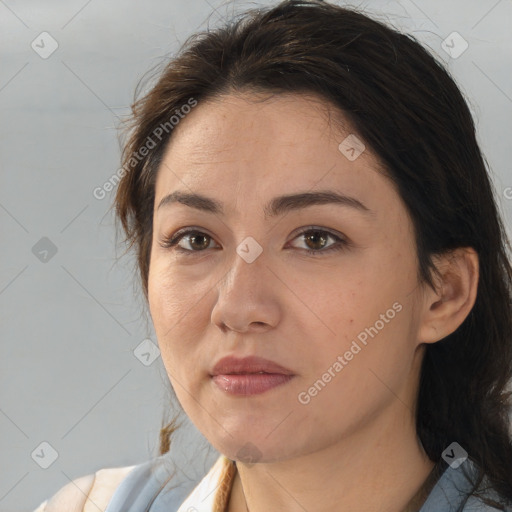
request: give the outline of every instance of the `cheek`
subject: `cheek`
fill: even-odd
[[[328,385],[331,389],[340,385],[340,392],[344,395],[365,396],[365,387],[384,388],[379,378],[386,382],[395,383],[406,371],[415,346],[412,342],[412,297],[409,293],[415,284],[399,274],[392,274],[389,266],[363,266],[363,271],[344,276],[339,275],[323,288],[323,292],[309,296],[317,321],[306,320],[299,330],[310,335],[309,355],[310,369],[307,376],[308,386],[319,380],[331,380]]]
[[[369,334],[363,329],[352,330],[352,335],[339,337],[336,343],[329,345],[323,340],[310,351],[309,360],[311,364],[310,369],[301,380],[299,388],[301,406],[299,410],[314,424],[347,432],[366,421],[398,399],[409,402],[403,392],[403,387],[410,369],[411,354],[405,346],[406,334],[406,323],[399,317],[403,310],[376,334]],[[360,342],[357,336],[361,332],[368,335],[366,344]]]
[[[318,286],[318,282],[304,280],[301,288],[297,290],[297,295],[306,298],[303,302],[308,311],[303,315],[305,332],[309,333],[317,340],[322,340],[324,354],[329,354],[329,347],[341,350],[345,347],[348,351],[352,339],[367,327],[371,326],[379,319],[379,315],[392,306],[394,294],[387,292],[376,280],[378,276],[366,271],[360,272],[354,269],[350,274],[334,273],[330,278],[328,283]]]
[[[152,317],[155,323],[155,328],[162,327],[166,324],[178,325],[184,323],[190,322],[190,318],[197,314],[201,301],[208,292],[208,286],[202,286],[200,282],[189,279],[186,272],[180,272],[157,260],[151,264],[148,280],[148,298]]]
[[[148,278],[148,297],[149,307],[163,363],[169,375],[180,375],[187,365],[187,361],[193,360],[191,353],[195,346],[193,342],[195,322],[194,320],[199,311],[198,302],[194,296],[191,288],[188,289],[168,272],[160,270],[156,264],[151,268]],[[174,362],[181,361],[179,365]]]

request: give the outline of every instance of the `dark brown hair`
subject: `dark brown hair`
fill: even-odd
[[[318,1],[287,0],[270,8],[250,10],[217,30],[194,34],[186,41],[178,55],[169,60],[149,93],[134,101],[122,155],[124,173],[116,193],[115,208],[130,248],[136,247],[137,265],[146,301],[151,244],[156,175],[165,147],[173,133],[170,128],[162,137],[155,137],[155,130],[166,123],[174,113],[192,100],[199,102],[233,92],[311,93],[338,108],[367,146],[373,150],[395,184],[414,224],[420,279],[433,288],[436,270],[431,257],[461,247],[473,247],[479,255],[480,273],[476,303],[458,330],[437,343],[428,344],[422,364],[416,416],[417,434],[430,460],[438,462],[445,447],[457,440],[481,469],[473,494],[486,474],[492,487],[504,497],[512,501],[512,448],[509,420],[510,407],[508,385],[512,375],[511,267],[507,253],[509,244],[496,203],[487,169],[476,138],[474,123],[466,102],[450,74],[414,37],[402,33],[358,11]],[[173,421],[161,430],[160,454],[169,450],[170,435],[174,428]],[[140,159],[140,150],[151,139],[157,144]]]

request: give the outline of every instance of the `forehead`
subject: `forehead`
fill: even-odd
[[[330,141],[335,143],[341,137],[339,124],[346,125],[345,131],[350,132],[348,124],[330,104],[317,97],[304,94],[289,94],[267,95],[250,93],[221,96],[208,101],[202,102],[177,125],[172,134],[167,150],[176,149],[173,153],[177,156],[194,153],[194,163],[209,163],[213,155],[232,154],[242,157],[252,154],[263,157],[276,151],[278,147],[290,157],[286,148],[290,148],[296,154],[300,150],[300,156],[310,155],[311,159],[318,158],[318,152],[311,152],[311,145],[323,146]],[[337,122],[330,122],[334,115]]]
[[[317,189],[332,189],[344,194],[356,196],[365,204],[373,201],[372,195],[382,202],[398,199],[392,183],[382,174],[382,166],[367,146],[357,159],[349,159],[340,149],[340,144],[348,138],[356,136],[346,120],[328,103],[317,97],[306,95],[274,95],[235,94],[200,103],[175,127],[159,168],[156,186],[155,209],[163,196],[177,189],[220,197],[224,203],[239,202],[243,196],[245,203],[263,201],[278,194],[302,192]]]

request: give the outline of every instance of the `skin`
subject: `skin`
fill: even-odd
[[[175,128],[156,180],[153,240],[148,283],[149,306],[166,371],[185,413],[217,450],[238,463],[227,512],[282,510],[293,512],[354,510],[399,512],[425,481],[433,466],[416,437],[414,415],[420,367],[426,344],[443,339],[460,325],[475,303],[479,259],[472,249],[460,249],[449,259],[437,258],[442,275],[437,292],[418,282],[413,226],[403,202],[390,180],[379,171],[379,161],[368,148],[352,162],[337,147],[352,131],[346,121],[341,129],[331,123],[327,104],[310,95],[279,95],[267,101],[251,93],[238,93],[200,104]],[[270,359],[292,370],[295,376],[290,382],[261,394],[243,397],[228,395],[212,382],[209,372],[220,358],[233,354],[241,357],[254,354]],[[335,204],[313,205],[265,220],[263,207],[275,196],[320,190],[333,191],[358,199],[370,212]],[[306,405],[297,400],[300,393],[308,390],[351,345],[360,333],[374,324],[397,302],[402,307],[356,355]],[[177,190],[202,194],[224,203],[224,215],[208,213],[177,203],[157,210],[161,198]],[[310,241],[300,232],[313,226],[332,232],[350,243],[338,251],[325,252],[337,240]],[[190,253],[183,254],[160,245],[160,241],[187,226],[202,232],[207,238],[182,238],[179,245]],[[235,250],[247,236],[253,237],[264,251],[249,264]],[[248,463],[239,452],[249,441],[256,464]]]

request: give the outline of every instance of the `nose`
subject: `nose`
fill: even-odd
[[[255,260],[249,263],[235,252],[230,269],[217,286],[217,299],[211,314],[211,322],[225,332],[229,330],[238,332],[263,331],[275,327],[279,321],[281,310],[280,293],[282,289],[282,283],[276,279],[273,273],[268,266],[268,262],[263,251]]]

